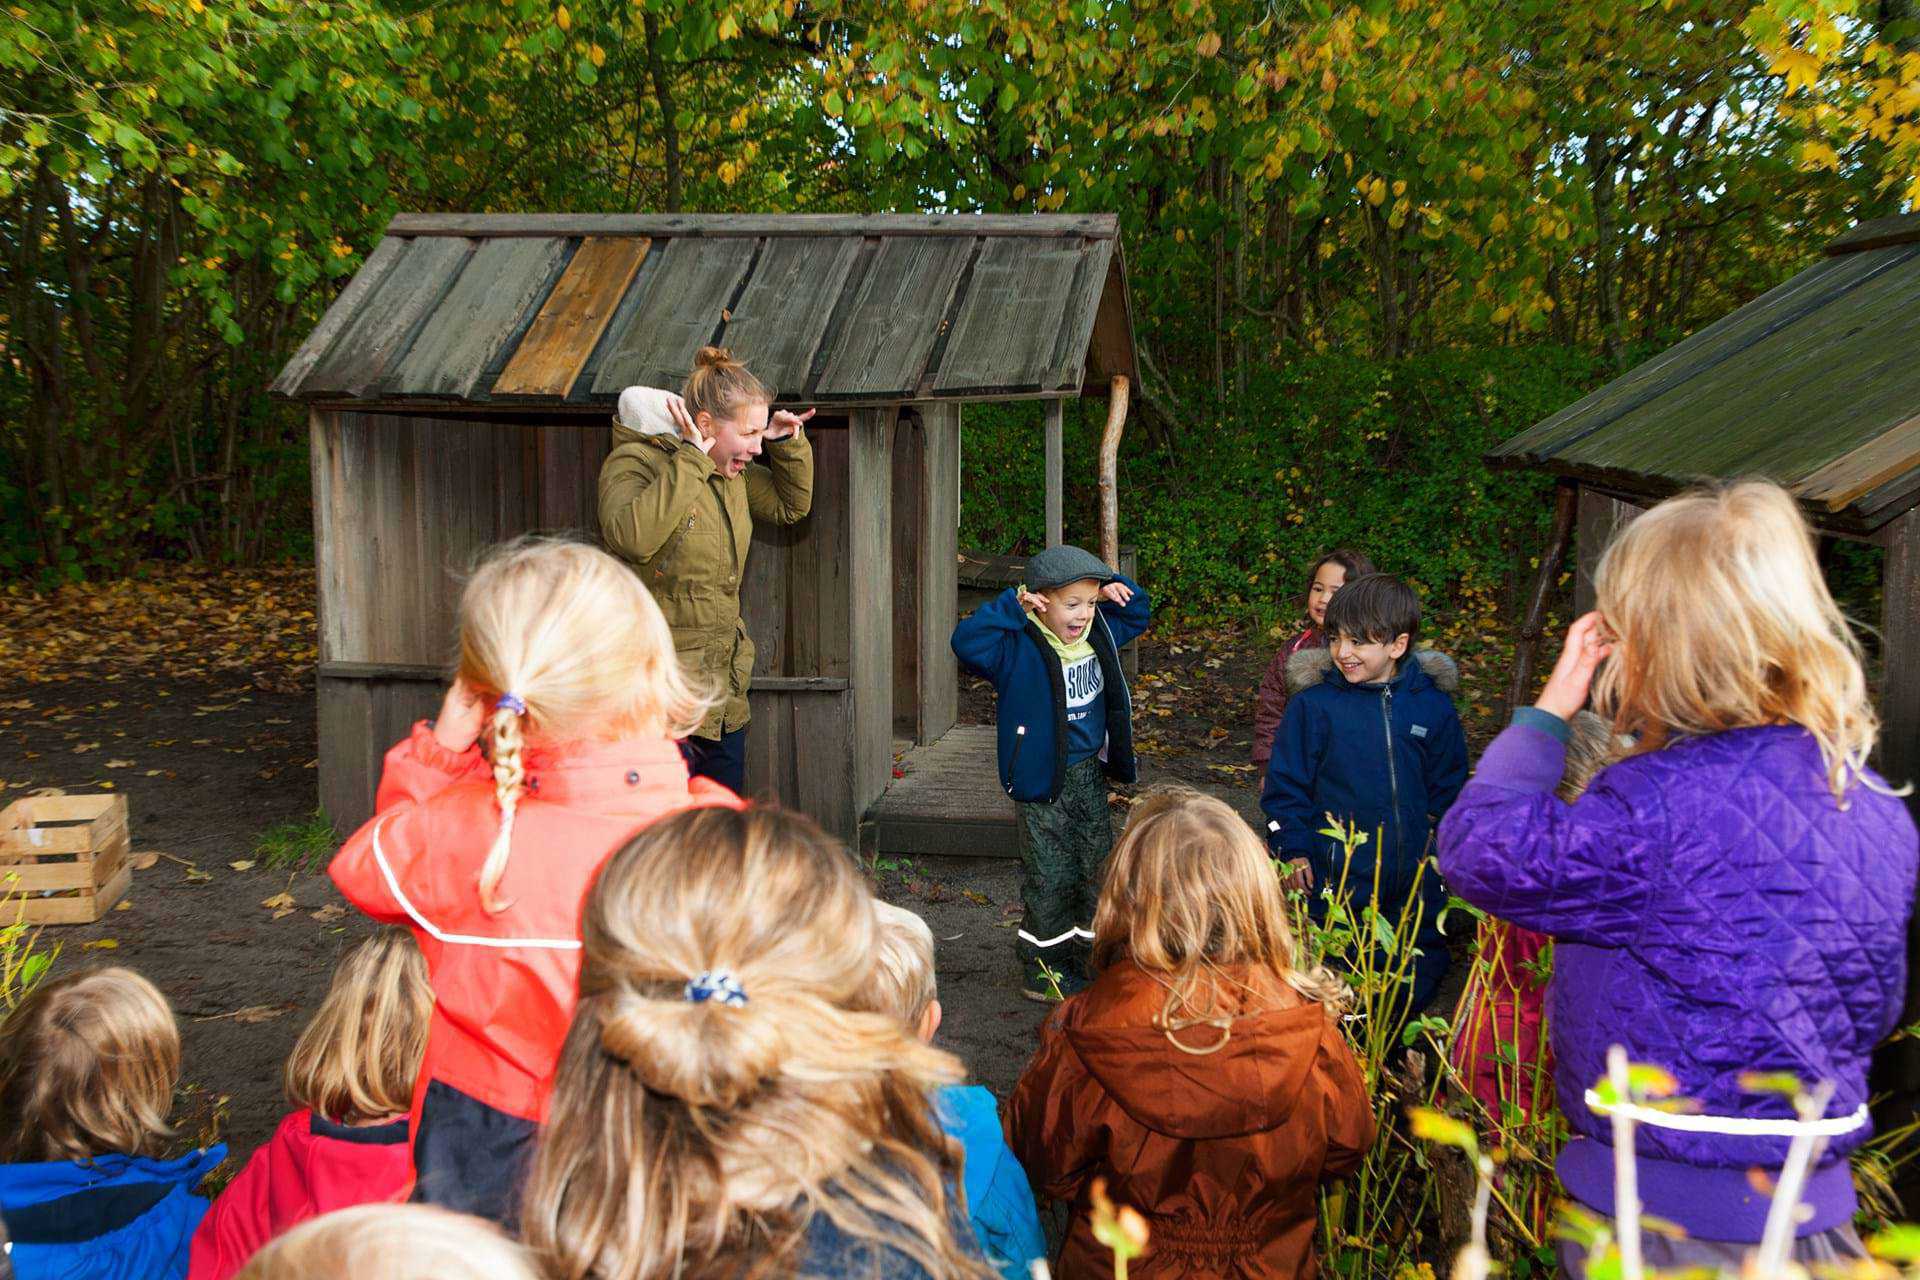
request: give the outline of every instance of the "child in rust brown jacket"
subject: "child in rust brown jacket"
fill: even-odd
[[[1095,918],[1097,980],[1052,1015],[1007,1108],[1007,1138],[1040,1194],[1070,1203],[1073,1216],[1054,1271],[1063,1280],[1091,1280],[1109,1275],[1108,1252],[1093,1239],[1089,1214],[1092,1182],[1104,1177],[1113,1200],[1138,1208],[1151,1227],[1148,1249],[1129,1269],[1138,1280],[1232,1280],[1313,1274],[1317,1187],[1354,1169],[1377,1135],[1374,1110],[1361,1072],[1337,1027],[1347,989],[1324,970],[1298,970],[1276,877],[1260,839],[1224,801],[1171,788],[1147,795],[1114,850]]]
[[[1376,571],[1366,554],[1347,548],[1337,548],[1319,557],[1309,569],[1303,603],[1305,627],[1277,652],[1262,677],[1256,699],[1250,757],[1253,764],[1264,770],[1271,757],[1275,735],[1283,717],[1289,693],[1286,672],[1288,660],[1303,650],[1326,647],[1328,642],[1322,631],[1328,602],[1346,583]]]

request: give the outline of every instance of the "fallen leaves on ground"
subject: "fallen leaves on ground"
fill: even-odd
[[[313,568],[291,564],[243,569],[148,563],[127,579],[72,584],[41,593],[19,583],[0,589],[0,683],[12,685],[122,672],[179,679],[248,671],[258,686],[294,693],[308,681],[317,655]]]
[[[272,918],[277,920],[291,914],[299,909],[299,905],[290,892],[284,891],[262,901],[261,906],[273,912]]]

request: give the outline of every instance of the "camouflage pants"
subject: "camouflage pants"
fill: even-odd
[[[1061,972],[1087,976],[1092,920],[1113,835],[1105,775],[1097,756],[1068,766],[1060,796],[1051,803],[1017,803],[1016,808],[1022,870],[1021,899],[1023,912],[1016,945],[1024,969],[1031,971],[1039,959]]]

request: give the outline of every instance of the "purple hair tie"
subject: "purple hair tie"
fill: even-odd
[[[516,715],[523,716],[527,713],[527,705],[521,696],[512,692],[506,692],[499,697],[496,703],[496,709],[507,709]]]

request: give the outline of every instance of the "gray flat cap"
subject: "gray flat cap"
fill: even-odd
[[[1025,586],[1034,591],[1043,591],[1088,579],[1094,580],[1104,585],[1117,579],[1115,571],[1090,552],[1073,545],[1063,544],[1049,547],[1029,559]]]

